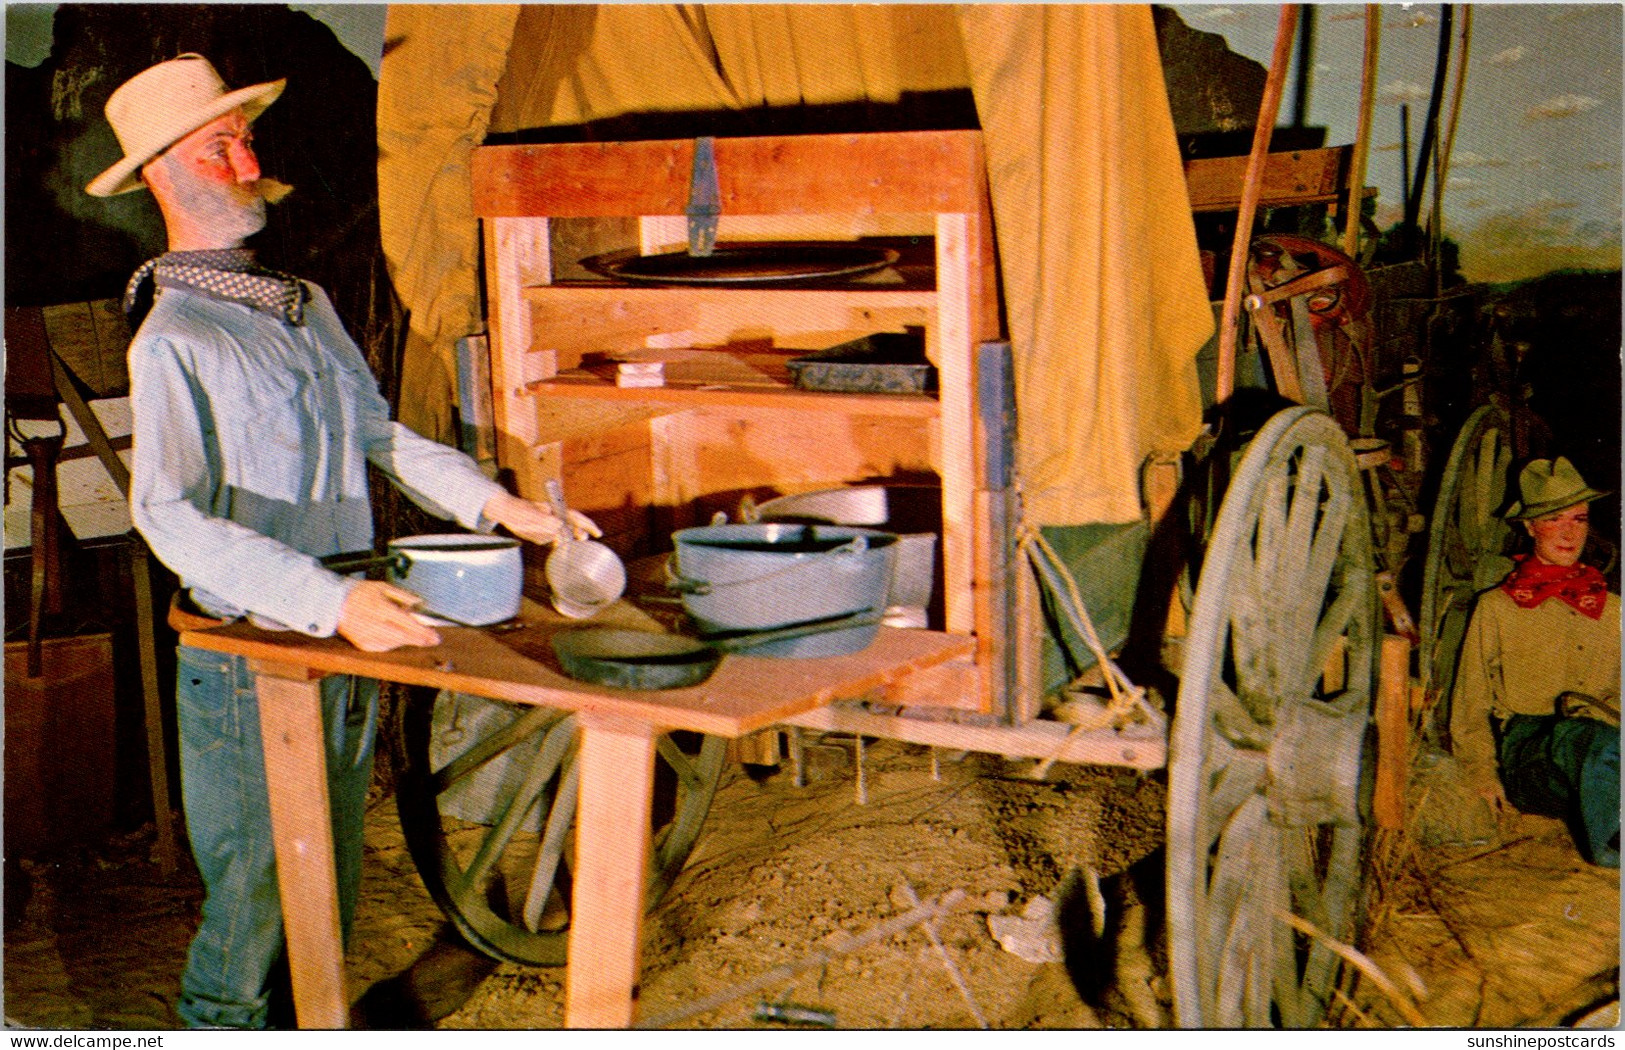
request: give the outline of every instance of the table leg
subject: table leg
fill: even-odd
[[[270,811],[296,1014],[301,1028],[339,1029],[346,1027],[348,1014],[344,982],[344,960],[321,710],[320,673],[300,668],[256,664],[256,686],[261,722]]]
[[[566,979],[565,1025],[574,1028],[626,1028],[632,1024],[640,964],[641,937],[650,836],[649,826],[654,758],[654,729],[645,723],[582,712],[578,758],[580,773],[574,887]]]

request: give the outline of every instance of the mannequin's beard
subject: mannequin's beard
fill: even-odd
[[[250,183],[221,183],[202,178],[171,157],[166,156],[161,160],[165,165],[175,203],[197,222],[220,234],[223,239],[238,242],[260,231],[266,224],[266,203],[278,203],[294,189],[274,179],[262,178]]]

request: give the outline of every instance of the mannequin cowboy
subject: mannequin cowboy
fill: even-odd
[[[1620,604],[1597,569],[1579,562],[1589,531],[1589,504],[1607,493],[1590,488],[1567,458],[1533,460],[1519,475],[1520,498],[1505,516],[1521,523],[1533,541],[1533,552],[1516,557],[1516,567],[1503,584],[1479,598],[1463,644],[1452,702],[1451,731],[1454,751],[1473,787],[1499,811],[1505,807],[1567,819],[1585,856],[1598,865],[1619,867],[1619,756]]]
[[[129,349],[133,425],[132,520],[160,560],[179,576],[194,612],[219,621],[247,616],[259,625],[341,637],[366,651],[438,644],[438,633],[412,615],[417,596],[385,583],[338,576],[318,563],[323,556],[372,548],[367,469],[371,464],[424,509],[478,531],[502,526],[531,543],[553,543],[564,526],[546,507],[509,495],[465,456],[395,423],[361,352],[343,328],[322,288],[259,266],[243,242],[265,225],[266,199],[287,188],[262,177],[252,144],[252,122],[283,93],[283,79],[229,91],[203,56],[186,54],[143,71],[113,91],[105,111],[125,155],[86,187],[96,197],[149,189],[164,215],[169,251],[139,268],[126,294],[126,310],[151,300]],[[256,703],[245,661],[181,647],[177,691],[183,794],[190,842],[206,887],[201,924],[190,949],[177,1011],[190,1026],[264,1027],[268,977],[283,944]],[[359,885],[363,808],[372,762],[378,683],[335,675],[323,681],[323,711],[342,916],[347,931]],[[570,525],[578,535],[598,531],[581,517]]]

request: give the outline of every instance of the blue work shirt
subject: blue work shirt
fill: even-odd
[[[313,284],[303,326],[293,326],[266,312],[180,288],[161,288],[129,349],[133,438],[131,511],[134,524],[163,564],[176,573],[203,610],[227,618],[243,615],[317,636],[333,634],[345,599],[356,582],[320,566],[318,557],[372,548],[373,534],[366,465],[370,462],[427,512],[475,529],[489,529],[480,512],[492,496],[504,491],[463,454],[394,422],[363,355],[342,326],[325,293]]]

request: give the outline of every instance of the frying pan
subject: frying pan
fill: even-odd
[[[770,631],[733,633],[699,638],[648,631],[607,628],[578,628],[554,634],[551,644],[566,674],[580,681],[613,688],[637,690],[659,690],[685,688],[708,680],[726,653],[739,651],[761,644],[879,623],[881,611],[868,610],[854,614]]]

